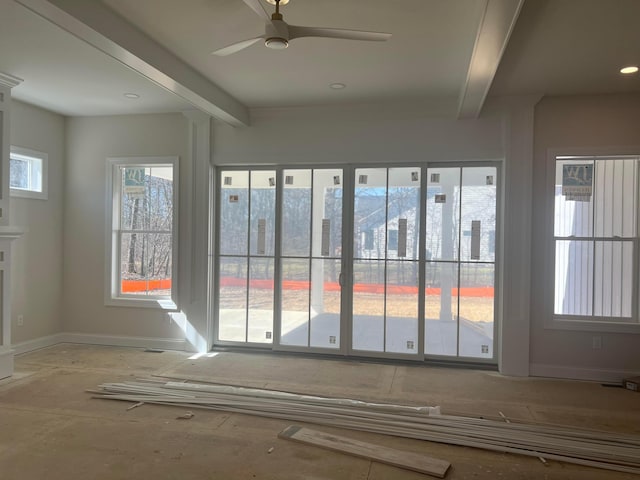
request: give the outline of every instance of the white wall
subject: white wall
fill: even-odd
[[[48,200],[12,197],[10,211],[11,222],[25,231],[24,235],[14,242],[12,256],[12,344],[58,333],[61,328],[61,314],[63,263],[62,259],[63,249],[64,150],[64,117],[18,101],[12,100],[10,145],[28,148],[48,154]],[[17,315],[24,315],[23,327],[16,324]]]
[[[531,305],[531,370],[533,374],[564,377],[617,380],[626,372],[640,372],[640,334],[621,334],[586,331],[567,331],[545,328],[545,316],[551,315],[549,307],[545,309],[543,292],[548,280],[544,275],[545,215],[545,184],[547,177],[547,150],[558,148],[571,148],[640,147],[640,95],[626,95],[550,97],[541,100],[535,111],[535,136],[533,182],[534,189]],[[602,349],[592,349],[593,335],[602,336]]]
[[[424,106],[413,104],[350,105],[345,106],[253,109],[251,113],[251,126],[247,128],[235,128],[219,123],[214,124],[212,144],[215,165],[270,163],[274,164],[313,163],[379,163],[466,160],[501,160],[504,156],[503,128],[501,116],[497,115],[477,120],[459,120],[428,117]]]
[[[425,107],[419,104],[355,105],[349,106],[255,109],[251,111],[252,126],[244,129],[235,129],[220,123],[214,123],[212,143],[214,165],[253,164],[324,164],[328,163],[345,164],[380,163],[384,165],[403,162],[435,162],[481,160],[504,160],[502,210],[504,221],[501,241],[502,261],[500,273],[502,296],[497,313],[501,321],[499,359],[500,370],[508,375],[529,375],[529,320],[530,216],[521,214],[531,210],[531,172],[533,137],[533,108],[539,96],[490,99],[480,119],[460,120],[429,116]]]
[[[128,336],[167,339],[185,339],[184,330],[164,312],[156,309],[104,306],[104,271],[106,196],[105,164],[108,156],[180,156],[180,204],[179,307],[189,303],[190,292],[184,290],[184,281],[191,264],[188,259],[191,166],[189,147],[189,122],[181,113],[172,114],[69,118],[66,124],[67,151],[64,244],[64,276],[63,331],[97,335]],[[203,307],[193,315],[200,331],[206,323]],[[202,261],[207,262],[203,254]]]

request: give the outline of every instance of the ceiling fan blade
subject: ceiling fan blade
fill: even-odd
[[[212,52],[212,55],[222,56],[226,56],[235,53],[244,49],[250,46],[259,41],[265,38],[262,36],[258,37],[234,43],[234,44],[225,47]]]
[[[352,30],[328,28],[311,27],[297,26],[289,25],[290,40],[291,39],[306,37],[313,37],[332,38],[352,40],[371,41],[385,41],[391,38],[392,34],[388,33],[373,32]]]
[[[259,16],[267,23],[271,23],[272,21],[271,16],[266,12],[261,3],[261,0],[243,0],[246,5],[248,6]]]

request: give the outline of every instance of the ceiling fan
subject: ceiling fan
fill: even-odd
[[[226,56],[242,50],[261,40],[269,48],[278,50],[287,48],[290,41],[298,38],[307,37],[333,38],[351,40],[374,41],[387,41],[392,35],[388,33],[384,33],[341,29],[312,27],[290,25],[285,22],[279,9],[281,4],[285,5],[290,0],[266,0],[270,3],[275,5],[275,12],[270,17],[259,0],[243,0],[254,12],[265,21],[265,35],[241,41],[215,51],[211,53],[220,56]]]

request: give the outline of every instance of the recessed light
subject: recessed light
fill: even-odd
[[[625,74],[632,74],[638,72],[639,69],[638,66],[627,66],[620,69],[620,73]]]
[[[342,83],[333,83],[328,86],[333,89],[338,90],[346,88],[346,84]]]
[[[289,3],[289,0],[281,0],[280,2],[280,6],[281,6],[285,5]],[[267,0],[267,2],[273,5],[277,4],[276,3],[276,1],[274,0]]]
[[[133,93],[124,93],[123,96],[130,99],[137,99],[141,97],[137,94]]]

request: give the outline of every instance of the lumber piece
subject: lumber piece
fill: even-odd
[[[528,424],[515,421],[493,420],[459,416],[436,414],[435,407],[419,407],[370,403],[351,399],[335,399],[267,390],[225,386],[212,388],[172,382],[132,382],[103,384],[96,398],[177,406],[189,409],[204,409],[252,415],[376,433],[470,447],[560,461],[615,471],[640,474],[640,436],[553,425]]]
[[[444,478],[451,464],[443,460],[411,452],[404,451],[364,442],[349,438],[292,425],[279,433],[278,437],[284,439],[311,445],[379,462],[433,476],[440,478]]]

